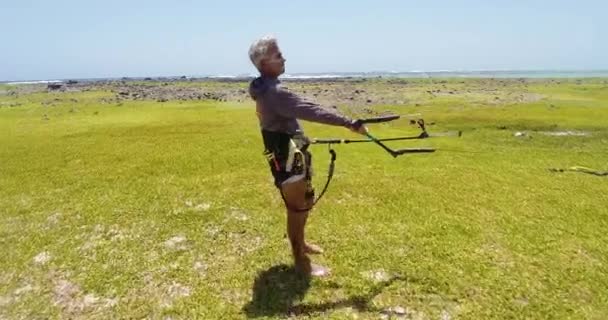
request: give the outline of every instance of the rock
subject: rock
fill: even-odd
[[[401,306],[397,306],[393,308],[393,312],[398,315],[404,315],[406,314],[406,310],[402,307]]]
[[[59,90],[63,88],[63,84],[59,83],[50,83],[47,85],[47,89],[54,91],[55,90]]]

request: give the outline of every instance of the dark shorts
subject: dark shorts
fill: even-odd
[[[302,135],[289,135],[285,133],[264,131],[263,129],[262,133],[265,146],[265,153],[271,173],[274,178],[274,183],[277,188],[281,187],[282,183],[295,176],[304,176],[309,182],[312,177],[312,155],[308,150],[309,142],[308,138]]]
[[[268,162],[272,176],[273,176],[275,186],[280,189],[283,183],[292,177],[304,175],[309,184],[312,182],[312,154],[306,150],[301,150],[301,154],[296,154],[292,163],[292,167],[290,171],[286,171],[286,165],[287,157],[276,157],[270,158]]]
[[[312,155],[306,150],[302,151],[303,157],[295,157],[293,164],[294,169],[290,172],[276,170],[276,166],[270,162],[271,172],[274,178],[274,183],[287,205],[286,195],[282,192],[284,192],[283,186],[292,183],[301,183],[304,179],[306,184],[305,192],[303,196],[306,201],[311,201],[305,206],[311,208],[314,203],[315,190],[312,184]]]

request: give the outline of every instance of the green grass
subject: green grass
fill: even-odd
[[[608,208],[608,178],[571,172],[553,173],[547,169],[580,165],[608,171],[608,90],[601,78],[577,84],[574,80],[558,84],[540,80],[530,83],[526,91],[542,95],[540,100],[524,103],[493,104],[494,94],[470,93],[477,103],[469,103],[467,94],[444,98],[419,97],[419,105],[375,107],[401,113],[422,112],[432,131],[463,129],[461,139],[440,139],[409,143],[392,142],[392,146],[435,146],[439,152],[394,159],[372,144],[334,146],[338,154],[336,174],[328,191],[311,216],[307,237],[325,248],[327,254],[313,259],[332,268],[332,277],[305,281],[293,275],[281,199],[273,187],[263,155],[253,104],[198,102],[125,102],[120,106],[98,102],[111,93],[95,92],[0,96],[0,102],[20,102],[18,107],[0,107],[0,247],[0,318],[237,318],[256,317],[283,318],[293,314],[316,318],[377,319],[383,310],[401,305],[413,319],[484,319],[495,318],[562,319],[604,319],[608,317]],[[370,125],[371,132],[381,137],[417,133],[404,119],[389,125]],[[304,123],[310,137],[355,137],[344,129]],[[328,157],[324,146],[313,146],[318,191],[324,182]],[[577,130],[591,133],[583,137],[550,137],[536,131]],[[425,91],[435,84],[423,80],[411,82],[402,94]],[[481,80],[449,80],[446,85],[460,88],[485,86]],[[382,90],[383,81],[369,81],[368,90]],[[528,131],[530,138],[514,138],[514,131]],[[509,83],[504,91],[521,91],[519,84]],[[369,276],[374,273],[387,276],[381,282]]]

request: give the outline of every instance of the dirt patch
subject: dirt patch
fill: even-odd
[[[163,297],[161,300],[161,306],[165,308],[171,307],[176,300],[181,298],[190,296],[192,291],[193,290],[189,287],[176,282],[173,282],[165,288]]]
[[[207,211],[211,208],[211,204],[206,202],[196,203],[190,200],[186,200],[188,201],[185,201],[185,206],[189,208],[193,209],[196,211]]]
[[[535,132],[519,131],[514,133],[513,136],[518,137],[525,137],[530,138],[532,137],[532,133],[537,134],[548,136],[559,137],[569,137],[567,136],[584,137],[590,136],[593,135],[589,132],[565,130],[567,131],[539,131]]]
[[[101,298],[91,293],[85,294],[79,286],[65,279],[60,279],[55,282],[53,289],[53,301],[55,305],[59,307],[68,314],[76,314],[88,311],[93,311],[97,309],[103,309],[116,306],[119,300],[115,299]]]
[[[4,307],[10,305],[13,301],[14,300],[10,297],[0,296],[0,307]],[[1,317],[0,319],[2,319]]]
[[[48,227],[57,225],[59,222],[62,216],[62,214],[58,212],[55,212],[47,218],[47,225]]]
[[[376,282],[382,282],[387,281],[391,279],[391,275],[383,269],[377,269],[379,270],[375,270],[364,272],[362,273],[364,277],[365,277]]]
[[[576,131],[571,131],[567,130],[569,131],[556,131],[538,132],[541,134],[549,136],[589,136],[592,134],[588,132]]]
[[[178,235],[171,238],[165,241],[164,244],[165,248],[176,251],[183,251],[188,249],[189,245],[188,241],[186,237],[182,235]]]
[[[21,103],[15,102],[0,102],[0,108],[5,107],[11,108],[14,107],[18,107],[22,105]]]
[[[207,271],[208,267],[205,263],[199,260],[194,262],[193,267],[194,271],[195,271],[201,276],[205,276]]]
[[[45,251],[40,253],[33,258],[34,263],[38,265],[44,265],[48,263],[52,258],[52,257],[49,252]]]
[[[79,249],[82,251],[88,251],[102,245],[113,242],[120,241],[126,238],[125,234],[121,231],[117,225],[108,226],[100,225],[95,225],[92,231],[88,234],[84,234],[79,237],[88,239],[85,242]],[[86,228],[91,228],[87,226]]]
[[[382,319],[420,319],[420,320],[424,319],[428,319],[424,313],[413,309],[408,307],[394,306],[396,307],[390,307],[386,309],[381,312],[380,317]]]
[[[155,279],[156,277],[151,272],[143,276],[144,285],[139,287],[134,287],[120,300],[126,304],[137,303],[146,303],[159,308],[152,314],[155,314],[159,311],[173,307],[173,305],[181,299],[191,296],[193,292],[192,288],[176,281],[165,282],[161,279]]]
[[[52,291],[52,300],[54,305],[61,309],[62,313],[65,318],[72,318],[80,316],[90,313],[96,313],[116,306],[119,301],[117,298],[106,298],[97,296],[95,293],[90,292],[86,292],[78,285],[67,279],[66,275],[55,272],[50,275],[53,288]]]
[[[240,221],[247,221],[249,218],[248,214],[244,210],[234,207],[232,207],[228,210],[230,210],[230,217],[235,220]]]

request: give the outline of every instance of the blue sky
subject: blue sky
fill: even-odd
[[[268,33],[276,35],[287,61],[287,73],[315,72],[441,70],[566,69],[571,70],[608,69],[608,1],[571,0],[487,1],[470,0],[466,1],[410,1],[384,0],[362,1],[345,0],[307,1],[234,0],[214,1],[148,1],[0,0],[0,26],[3,31],[0,52],[0,80],[60,79],[98,77],[246,74],[255,72],[247,57],[248,48],[253,39]]]

